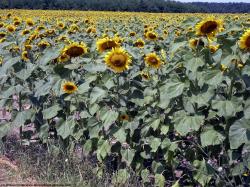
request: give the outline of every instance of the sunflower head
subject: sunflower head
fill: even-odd
[[[8,25],[6,29],[9,31],[7,32],[11,32],[11,33],[15,31],[16,29],[17,28],[13,25]]]
[[[119,117],[120,121],[129,121],[129,116],[126,114],[121,114]]]
[[[240,38],[239,43],[239,47],[244,50],[249,51],[250,51],[250,29],[248,29]]]
[[[58,62],[62,63],[66,62],[71,58],[66,54],[64,53],[60,55],[57,59]]]
[[[143,71],[143,72],[140,73],[141,77],[145,80],[149,80],[150,78],[150,76],[148,72]]]
[[[38,44],[37,43],[38,47],[43,48],[49,47],[50,45],[50,43],[44,40],[42,42],[41,40]]]
[[[208,48],[210,49],[211,53],[215,53],[219,48],[219,45],[209,45]]]
[[[88,49],[84,43],[81,44],[74,43],[70,44],[69,46],[67,46],[64,48],[62,53],[68,55],[70,57],[78,57],[82,55],[87,53],[88,51]]]
[[[145,44],[145,43],[141,38],[137,40],[134,44],[135,46],[139,48],[143,48]]]
[[[154,68],[158,69],[161,65],[162,64],[161,60],[157,54],[155,53],[150,53],[146,55],[145,59],[144,59],[147,65]]]
[[[6,35],[6,33],[4,32],[0,32],[0,39],[4,38]]]
[[[30,18],[26,19],[26,24],[29,26],[33,26],[34,25],[34,21]]]
[[[193,38],[195,39],[191,39],[190,38],[189,43],[190,48],[195,49],[199,46],[200,47],[204,47],[204,42],[198,38]]]
[[[31,31],[26,29],[22,31],[21,35],[26,35],[30,33],[30,32]]]
[[[136,32],[130,32],[129,35],[130,36],[132,37],[136,35]]]
[[[157,37],[157,35],[158,34],[153,31],[148,31],[148,33],[147,31],[145,35],[148,40],[157,40],[158,35]]]
[[[106,37],[106,38],[99,39],[96,43],[97,49],[99,52],[103,52],[107,50],[111,50],[109,49],[120,47],[120,45],[117,41],[117,40]]]
[[[66,82],[64,82],[62,86],[62,88],[64,92],[64,93],[71,94],[77,91],[78,87],[76,86],[74,82],[68,81]]]
[[[223,27],[223,21],[219,19],[217,19],[214,17],[209,17],[207,18],[206,18],[200,22],[196,25],[196,35],[203,36],[214,37],[219,31],[220,33]]]
[[[27,61],[29,60],[28,53],[28,51],[23,51],[21,57],[22,55],[22,60]]]
[[[120,48],[114,48],[109,52],[107,53],[105,57],[105,61],[106,65],[110,67],[114,72],[119,73],[120,73],[128,69],[130,64],[131,64],[131,58],[124,49]]]

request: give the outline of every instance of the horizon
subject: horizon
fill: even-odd
[[[249,0],[175,0],[177,1],[185,3],[190,2],[201,2],[216,3],[250,3]]]

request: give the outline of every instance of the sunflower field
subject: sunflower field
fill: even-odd
[[[38,139],[45,144],[50,144],[55,141],[67,151],[73,151],[76,144],[81,145],[86,154],[96,158],[100,164],[97,170],[98,175],[102,173],[102,165],[110,161],[113,169],[118,173],[114,180],[116,184],[122,184],[129,180],[130,172],[135,172],[146,186],[152,185],[159,186],[235,186],[250,183],[250,165],[250,14],[221,14],[215,15],[207,14],[181,14],[106,12],[0,10],[0,108],[4,108],[11,113],[11,119],[0,122],[0,137],[3,138],[12,128],[23,128],[27,125],[34,124]],[[21,132],[22,138],[27,144],[32,136],[30,132]],[[51,131],[55,140],[51,141]]]

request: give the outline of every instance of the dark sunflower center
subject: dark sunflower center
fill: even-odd
[[[66,85],[65,88],[66,90],[70,91],[74,90],[74,86],[72,85]]]
[[[102,47],[104,50],[109,49],[111,49],[117,46],[116,42],[114,41],[109,41],[105,42],[102,46]]]
[[[152,33],[149,33],[148,36],[150,39],[155,39],[156,37],[156,35]]]
[[[141,41],[137,42],[136,41],[136,46],[140,47],[143,46],[143,42],[139,42]]]
[[[112,64],[117,67],[123,67],[124,66],[126,62],[126,57],[125,59],[124,55],[120,54],[116,54],[112,56],[111,61]]]
[[[201,32],[207,34],[211,33],[216,30],[218,26],[217,22],[213,21],[207,21],[207,22],[203,24],[201,28]]]
[[[66,54],[71,57],[76,57],[82,55],[84,53],[84,49],[80,47],[75,46],[70,48],[66,51]]]
[[[154,65],[158,64],[158,60],[156,58],[152,57],[150,59],[149,57],[149,62],[153,65]]]
[[[250,47],[250,36],[248,36],[246,41],[246,45],[249,49]]]

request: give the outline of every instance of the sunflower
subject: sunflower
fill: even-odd
[[[21,21],[20,20],[16,20],[15,22],[14,20],[14,25],[16,26],[20,25]]]
[[[112,51],[108,52],[105,57],[105,63],[115,72],[120,73],[128,69],[128,68],[131,63],[131,58],[124,49],[120,48],[113,48]]]
[[[64,29],[65,28],[65,24],[62,22],[58,22],[57,25],[60,29]]]
[[[196,35],[203,36],[214,37],[217,33],[222,31],[223,27],[223,21],[219,19],[215,19],[215,17],[210,17],[206,18],[200,22],[196,25]]]
[[[68,46],[66,46],[63,50],[63,54],[65,54],[69,56],[70,57],[77,57],[87,53],[88,50],[85,44],[81,44],[73,43]]]
[[[114,39],[112,39],[107,37],[105,38],[100,39],[96,42],[97,50],[100,52],[104,52],[106,50],[111,50],[109,49],[120,47],[120,44]]]
[[[6,33],[4,32],[0,32],[0,39],[4,38],[6,35]]]
[[[4,25],[4,23],[0,22],[0,27],[1,29]]]
[[[147,65],[157,69],[158,68],[160,67],[162,63],[160,59],[156,54],[157,53],[150,53],[146,55],[145,59],[144,59]]]
[[[22,54],[22,60],[27,61],[29,60],[28,53],[27,51],[23,51]]]
[[[244,50],[250,51],[250,29],[248,29],[240,38],[239,43],[239,47]]]
[[[145,44],[145,43],[141,38],[137,40],[134,44],[135,46],[139,48],[143,48]]]
[[[69,56],[65,54],[61,54],[57,59],[57,61],[61,63],[66,62],[71,58]]]
[[[25,45],[24,46],[25,50],[27,51],[32,49],[32,45],[28,44],[27,44]]]
[[[219,45],[209,45],[208,48],[210,49],[211,53],[215,53],[219,48]]]
[[[195,49],[196,49],[197,46],[203,47],[204,46],[204,42],[201,40],[197,38],[193,39],[191,39],[189,40],[189,44],[190,48]]]
[[[9,25],[6,27],[9,32],[14,32],[16,29],[17,28],[13,25]]]
[[[29,26],[33,26],[34,25],[34,21],[30,18],[29,17],[26,21],[26,24]]]
[[[40,41],[37,45],[39,46],[37,47],[44,48],[51,46],[50,45],[50,43],[46,41]]]
[[[129,116],[127,114],[123,114],[119,116],[120,121],[129,121]]]
[[[144,72],[144,71],[140,73],[141,77],[145,80],[149,80],[150,78],[150,76],[148,72]]]
[[[147,31],[145,35],[148,40],[157,40],[158,35],[157,37],[157,35],[158,34],[152,31],[148,31],[148,33]]]
[[[31,33],[29,32],[31,31],[26,29],[22,31],[21,35],[25,35]]]
[[[74,82],[68,81],[66,82],[64,82],[62,86],[63,91],[68,94],[71,94],[77,91],[78,87],[76,86]]]
[[[0,38],[0,43],[2,43],[6,41],[6,38],[2,38],[1,40]]]
[[[132,37],[136,35],[136,32],[130,32],[129,35],[130,36]]]

